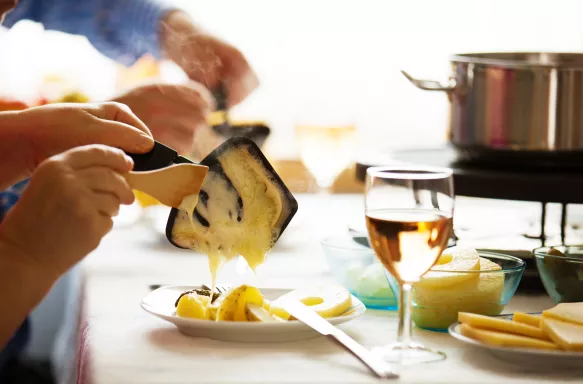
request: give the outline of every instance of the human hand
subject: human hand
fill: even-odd
[[[154,142],[147,127],[123,104],[110,102],[95,104],[56,104],[36,107],[20,111],[0,113],[0,187],[5,187],[29,176],[40,163],[49,157],[74,147],[91,144],[103,144],[122,149],[129,153],[145,153],[153,148]]]
[[[28,185],[17,204],[11,209],[0,226],[0,242],[10,244],[12,248],[18,251],[20,261],[36,271],[49,274],[52,278],[56,279],[97,247],[103,237],[112,227],[112,217],[117,215],[120,204],[130,204],[135,200],[130,186],[122,175],[132,170],[133,161],[120,150],[102,145],[90,145],[69,150],[46,160],[36,169]]]
[[[226,88],[228,99],[228,108],[238,104],[248,97],[259,85],[258,79],[245,57],[238,49],[204,31],[196,25],[188,15],[181,11],[170,11],[163,20],[161,28],[161,42],[162,48],[166,55],[185,71],[188,76],[193,80],[201,83],[211,90],[218,89],[222,83]]]
[[[189,153],[193,150],[195,132],[200,128],[206,126],[208,114],[214,109],[214,102],[210,93],[205,87],[198,83],[192,82],[184,85],[153,83],[135,87],[112,100],[127,105],[148,127],[156,140],[176,150],[181,154]]]

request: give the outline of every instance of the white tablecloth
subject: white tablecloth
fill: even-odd
[[[192,383],[366,383],[378,381],[354,357],[325,338],[278,344],[244,344],[190,338],[179,333],[172,325],[152,316],[140,308],[141,299],[148,293],[150,284],[196,284],[208,281],[209,275],[206,257],[170,246],[160,230],[163,225],[149,225],[143,221],[136,225],[116,227],[84,264],[85,282],[84,300],[85,310],[81,363],[85,381],[97,384],[161,383],[165,384]],[[359,219],[362,214],[362,196],[340,196],[325,199],[315,196],[299,196],[300,211],[252,283],[262,287],[296,287],[304,284],[332,281],[319,242],[325,235],[344,232],[348,223]],[[448,357],[442,362],[402,368],[399,383],[519,383],[581,381],[583,373],[538,371],[532,367],[513,366],[494,358],[486,352],[467,347],[444,333],[415,330],[416,336],[428,345],[445,351]],[[371,347],[395,341],[396,333],[396,313],[370,310],[361,317],[341,327],[365,346]],[[539,311],[554,304],[545,296],[516,296],[506,310]],[[234,266],[230,264],[219,278],[230,283],[237,278]]]

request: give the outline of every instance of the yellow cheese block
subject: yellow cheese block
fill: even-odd
[[[550,340],[549,336],[540,328],[525,324],[516,322],[509,320],[500,318],[485,316],[471,313],[459,312],[458,321],[464,324],[483,329],[498,331],[506,333],[526,336],[543,340]]]
[[[424,274],[420,281],[415,284],[418,289],[442,288],[446,286],[470,280],[476,280],[480,275],[473,273],[454,273],[458,271],[475,271],[480,270],[480,258],[479,254],[475,249],[459,247],[454,247],[444,251],[430,271]]]
[[[471,274],[473,278],[459,281],[453,285],[448,282],[443,286],[436,285],[434,280],[430,287],[420,283],[426,278],[422,278],[420,282],[414,284],[413,299],[418,306],[426,308],[433,308],[437,307],[446,308],[454,308],[468,312],[464,307],[472,307],[479,303],[484,305],[499,304],[504,286],[504,273],[481,273],[473,272]],[[499,265],[485,258],[480,258],[480,271],[494,271],[502,269]]]
[[[583,325],[583,302],[578,302],[576,303],[561,303],[550,309],[543,311],[543,317],[548,317],[572,323]]]
[[[583,326],[562,321],[546,317],[541,318],[542,329],[549,335],[551,339],[563,349],[573,351],[583,351]]]
[[[529,337],[505,333],[477,328],[467,324],[460,324],[460,333],[465,336],[492,346],[509,347],[547,349],[553,350],[559,348],[551,342]]]
[[[519,323],[525,324],[536,327],[540,327],[541,316],[520,312],[514,312],[512,320]]]
[[[452,284],[450,278],[443,287],[434,284],[438,279],[433,280],[431,287],[415,282],[413,292],[413,299],[414,305],[412,315],[414,323],[422,328],[442,329],[446,328],[457,320],[459,312],[469,312],[492,316],[500,314],[504,306],[500,303],[504,287],[504,273],[481,273],[471,272],[472,279],[458,280]],[[496,271],[502,269],[499,265],[485,258],[479,258],[480,271]],[[426,278],[424,276],[420,283]]]

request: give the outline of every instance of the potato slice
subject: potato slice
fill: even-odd
[[[245,307],[247,303],[252,303],[261,306],[263,305],[263,297],[260,291],[256,287],[245,285],[243,285],[233,288],[219,297],[216,304],[218,308],[216,315],[216,321],[247,321],[246,311]]]
[[[246,303],[245,308],[246,315],[247,321],[252,322],[276,322],[276,319],[272,316],[270,314],[268,310],[261,306],[253,303]]]

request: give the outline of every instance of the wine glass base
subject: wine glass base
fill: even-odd
[[[411,365],[441,361],[446,359],[446,355],[444,352],[433,350],[416,343],[403,344],[401,343],[395,343],[390,345],[381,347],[373,348],[372,352],[376,354],[387,362],[403,365]]]

